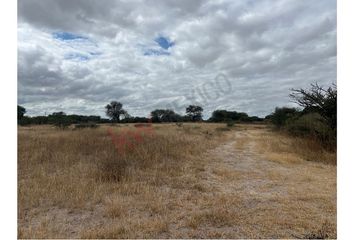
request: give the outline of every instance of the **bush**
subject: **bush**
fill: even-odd
[[[327,125],[325,120],[320,114],[316,113],[309,113],[299,117],[291,118],[286,121],[285,129],[291,134],[297,136],[308,137],[312,137],[319,141],[322,145],[328,149],[335,149],[336,145],[336,135],[334,131]]]
[[[27,117],[28,116],[23,116],[22,118],[18,120],[18,124],[22,126],[30,125],[31,123],[31,118]]]
[[[273,124],[278,128],[282,127],[286,124],[287,120],[295,117],[298,116],[299,113],[297,109],[293,108],[284,107],[280,108],[277,107],[274,112],[274,113],[271,114],[270,119]]]
[[[241,112],[232,111],[222,110],[215,110],[212,114],[212,115],[209,119],[209,121],[214,122],[219,122],[238,121],[243,122],[246,121],[246,123],[249,119],[249,118],[248,114]]]
[[[321,134],[326,134],[324,133],[328,131],[328,127],[323,123],[323,119],[319,114],[315,113],[309,113],[311,114],[306,114],[299,117],[291,118],[286,120],[285,128],[291,133],[297,135]]]
[[[293,101],[303,108],[301,112],[294,108],[276,108],[274,112],[266,117],[265,119],[270,121],[279,129],[284,129],[293,135],[305,137],[320,143],[325,148],[331,151],[336,150],[337,112],[337,92],[336,85],[325,89],[317,84],[311,84],[311,88],[307,90],[305,89],[293,89],[290,95]]]

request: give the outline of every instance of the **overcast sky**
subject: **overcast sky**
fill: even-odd
[[[182,114],[189,103],[203,106],[205,118],[215,109],[225,109],[246,112],[250,115],[266,116],[277,107],[291,104],[288,96],[290,88],[307,87],[314,82],[327,86],[336,81],[336,0],[309,1],[303,0],[257,0],[231,1],[215,0],[211,1],[187,0],[170,1],[162,0],[149,1],[131,0],[119,1],[111,0],[18,0],[18,103],[26,108],[29,115],[41,115],[57,111],[104,116],[104,106],[112,100],[119,100],[131,115],[148,116],[149,112],[158,108],[171,108]]]

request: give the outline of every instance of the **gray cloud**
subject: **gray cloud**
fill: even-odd
[[[181,112],[185,106],[191,103],[200,103],[205,109],[205,115],[209,116],[212,111],[218,108],[249,112],[249,114],[263,116],[271,112],[275,106],[290,105],[288,96],[290,88],[305,87],[315,81],[326,86],[336,81],[336,0],[313,1],[295,0],[196,1],[134,0],[130,1],[66,0],[19,0],[18,8],[18,101],[28,109],[30,115],[42,114],[62,110],[69,113],[96,114],[104,116],[104,105],[111,100],[119,100],[132,115],[146,115],[155,108],[173,108]],[[231,85],[228,91],[222,92],[215,87],[215,78],[220,74],[224,74]],[[160,36],[168,38],[176,44],[167,50],[162,48],[154,40]],[[59,32],[74,34],[72,39],[64,40],[56,38],[53,34]],[[157,54],[143,55],[148,49],[153,49]],[[160,49],[164,51],[164,55],[158,54]]]

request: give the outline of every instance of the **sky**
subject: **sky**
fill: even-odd
[[[27,116],[42,115],[58,111],[77,114],[105,116],[104,106],[114,100],[121,102],[131,116],[148,116],[153,109],[172,109],[181,114],[185,113],[185,108],[192,103],[204,107],[204,117],[208,118],[213,110],[224,109],[246,113],[263,117],[273,111],[276,106],[294,106],[288,96],[291,88],[307,88],[314,81],[325,87],[336,82],[337,51],[336,36],[336,0],[311,1],[301,0],[192,0],[120,0],[18,0],[18,103],[27,109]]]

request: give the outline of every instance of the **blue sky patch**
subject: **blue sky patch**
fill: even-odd
[[[157,37],[155,40],[155,42],[159,44],[160,47],[167,50],[168,48],[172,47],[175,43],[170,41],[168,38],[160,36],[161,37]]]
[[[67,32],[54,32],[53,35],[54,38],[60,40],[64,41],[77,40],[89,40],[87,39],[89,38],[85,37],[75,34]]]
[[[167,56],[172,54],[170,52],[169,50],[171,47],[175,45],[176,44],[168,39],[170,38],[161,36],[154,39],[154,43],[150,45],[149,43],[148,45],[142,44],[138,44],[138,45],[143,51],[143,55],[146,56],[159,56],[163,55]]]
[[[93,58],[97,58],[102,54],[97,43],[89,38],[78,34],[67,32],[58,31],[52,33],[52,37],[60,42],[61,48],[65,51],[64,58],[65,60],[80,61],[87,61]]]
[[[166,55],[170,55],[170,53],[166,51],[162,50],[151,49],[147,49],[146,51],[145,49],[144,56],[155,56]]]

